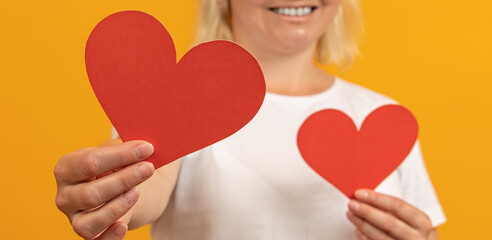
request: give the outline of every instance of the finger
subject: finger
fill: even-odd
[[[71,183],[72,182],[70,178],[72,176],[72,172],[74,168],[73,166],[75,161],[81,154],[91,150],[92,148],[83,148],[71,153],[69,153],[60,158],[60,159],[57,163],[54,168],[54,175],[57,182],[57,186],[63,185],[67,183]]]
[[[69,183],[75,183],[88,180],[114,169],[124,167],[147,158],[153,153],[153,147],[150,143],[142,141],[131,141],[117,145],[105,147],[89,148],[81,152],[77,152],[65,155],[59,162],[55,168],[55,176],[58,182]]]
[[[362,189],[355,192],[356,199],[369,204],[377,208],[390,212],[408,224],[414,227],[419,229],[428,228],[432,229],[432,225],[427,215],[418,209],[402,200],[398,198],[392,196],[374,192],[374,191]]]
[[[112,225],[107,229],[98,237],[92,240],[122,240],[126,234],[128,230],[128,228],[127,224],[119,221]]]
[[[418,231],[396,217],[388,213],[367,204],[359,202],[355,200],[351,200],[349,204],[349,208],[352,214],[368,223],[386,233],[398,239],[405,238],[417,235]],[[371,238],[371,236],[367,236]]]
[[[73,217],[71,222],[75,232],[82,237],[87,239],[91,239],[95,237],[104,230],[112,225],[117,221],[131,209],[137,201],[139,194],[138,190],[134,188],[93,211],[89,212],[81,212],[77,214]]]
[[[362,239],[388,239],[386,240],[395,239],[370,223],[361,218],[357,216],[356,216],[353,212],[349,211],[347,213],[347,217],[356,227],[360,232],[360,236],[358,235],[356,230],[356,234],[359,240]]]
[[[134,208],[136,207],[132,207],[129,211],[122,216],[118,221],[120,221],[128,224],[130,221],[133,214]],[[127,227],[129,227],[128,225]]]
[[[71,209],[66,209],[67,212],[75,212],[90,209],[98,206],[107,202],[121,194],[135,187],[152,176],[155,170],[153,165],[148,162],[139,162],[141,163],[134,164],[114,173],[87,183],[70,186],[67,186],[64,193],[71,205],[70,204]]]
[[[369,240],[369,238],[362,233],[357,227],[355,230],[356,231],[354,231],[358,240]]]

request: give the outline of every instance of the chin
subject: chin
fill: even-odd
[[[278,52],[294,54],[300,52],[302,52],[308,49],[312,48],[314,55],[314,50],[319,38],[321,35],[308,34],[307,32],[300,33],[296,31],[295,33],[285,34],[280,34],[276,36],[274,42],[273,40],[271,44]]]

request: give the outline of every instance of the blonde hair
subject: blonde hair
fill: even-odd
[[[333,63],[342,68],[350,67],[359,53],[359,41],[363,31],[363,20],[359,0],[342,0],[340,7],[332,23],[318,41],[317,48],[316,59],[323,64],[329,64]],[[200,11],[196,26],[197,34],[195,40],[195,45],[203,42],[220,39],[232,40],[232,36],[230,18],[230,0],[200,0]]]

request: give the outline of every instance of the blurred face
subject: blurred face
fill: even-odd
[[[252,51],[273,51],[283,54],[289,54],[294,53],[308,49],[314,49],[319,38],[331,23],[335,16],[342,0],[231,0],[231,17],[234,40],[248,49]]]

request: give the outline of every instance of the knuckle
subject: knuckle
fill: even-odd
[[[91,176],[95,176],[98,174],[100,166],[99,163],[99,159],[102,158],[102,153],[98,151],[90,151],[85,154],[81,164],[83,168],[87,175]]]
[[[81,189],[79,195],[80,193],[80,200],[84,206],[89,207],[95,207],[99,205],[100,199],[99,193],[95,187],[89,185],[82,188]]]
[[[358,210],[357,209],[357,214],[364,218],[368,217],[369,211],[369,207],[366,205],[361,203]]]
[[[134,152],[129,150],[120,150],[117,152],[118,160],[119,162],[121,166],[122,166],[127,164],[133,160],[137,159]]]
[[[64,169],[62,163],[60,162],[61,160],[55,165],[54,171],[53,173],[57,182],[58,183],[62,181],[62,177],[64,172]]]
[[[390,206],[390,210],[393,212],[397,213],[397,212],[401,211],[401,210],[404,206],[404,204],[402,200],[396,198],[392,198]]]
[[[367,198],[368,201],[371,202],[376,203],[374,202],[379,202],[380,200],[380,195],[378,193],[374,192],[369,192]]]
[[[65,169],[67,169],[66,165],[68,164],[69,158],[70,160],[73,156],[73,153],[69,153],[61,157],[55,165],[53,173],[57,182],[58,183],[62,181],[63,181],[63,177],[67,174],[64,172],[68,171]]]
[[[118,208],[114,206],[110,206],[112,207],[108,207],[106,213],[107,218],[111,220],[111,221],[115,221],[120,218],[123,215],[122,210],[123,212],[124,208]]]
[[[391,231],[395,229],[396,225],[395,219],[389,216],[387,216],[383,221],[382,228],[386,231]]]
[[[362,231],[361,233],[359,229],[357,232],[356,230],[356,234],[357,240],[364,240],[368,238],[364,237],[366,236],[362,234]]]
[[[63,212],[66,210],[69,204],[69,200],[68,202],[67,199],[59,195],[57,195],[55,199],[55,203],[58,209]]]
[[[362,227],[362,222],[357,216],[353,216],[348,219],[354,224],[354,225],[358,227]]]
[[[75,218],[74,220],[73,218],[72,225],[73,229],[77,234],[85,239],[92,239],[96,235],[87,221],[84,220],[84,218]]]
[[[422,222],[423,222],[423,226],[422,227],[424,232],[429,233],[433,230],[433,226],[431,221],[429,217],[426,215],[424,215],[423,218],[424,218]]]
[[[73,158],[74,153],[75,154],[74,152],[69,152],[71,153],[68,153],[64,155],[60,158],[59,162],[62,161],[60,162],[67,161],[69,159]]]
[[[119,176],[117,182],[118,180],[118,185],[120,185],[121,189],[123,189],[125,191],[130,189],[134,187],[133,180],[132,182],[131,177],[129,177]]]
[[[372,227],[366,222],[361,220],[362,221],[359,221],[358,225],[362,231],[363,232],[371,232],[372,228],[371,230]]]

